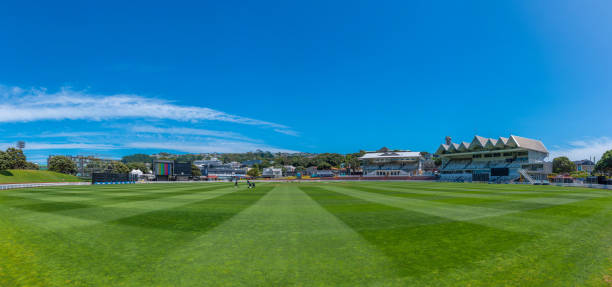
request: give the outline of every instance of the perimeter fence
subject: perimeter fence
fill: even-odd
[[[51,186],[72,186],[87,185],[91,185],[91,183],[89,182],[56,182],[52,183],[32,183],[10,184],[0,184],[0,190],[4,190],[22,188],[44,187]]]

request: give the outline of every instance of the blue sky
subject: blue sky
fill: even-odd
[[[107,1],[96,3],[88,1],[3,1],[0,5],[0,147],[6,147],[21,139],[27,142],[26,154],[34,161],[43,162],[48,154],[92,154],[115,158],[135,152],[242,152],[257,149],[276,151],[332,152],[346,153],[387,147],[433,152],[447,134],[457,141],[469,141],[476,134],[487,137],[515,135],[541,139],[554,155],[564,154],[576,159],[597,155],[612,147],[612,1],[600,1],[231,1],[169,2]]]

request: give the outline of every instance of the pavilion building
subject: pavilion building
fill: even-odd
[[[363,176],[370,177],[381,177],[404,176],[416,176],[422,174],[422,166],[423,158],[420,152],[414,152],[406,150],[398,151],[400,150],[392,151],[384,147],[376,152],[366,152],[363,156],[359,158],[363,172]]]
[[[548,156],[548,151],[541,141],[512,135],[507,138],[501,137],[497,139],[480,137],[476,135],[470,142],[453,143],[450,137],[446,137],[446,143],[441,145],[435,153],[443,160],[440,170],[441,181],[449,181],[508,182],[521,179],[534,183],[545,181],[548,174],[552,172],[552,164],[544,161]]]

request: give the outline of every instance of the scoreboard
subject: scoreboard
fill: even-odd
[[[154,166],[155,174],[155,175],[162,176],[166,176],[173,175],[173,164],[170,162],[155,162]]]
[[[180,163],[176,162],[174,166],[174,175],[183,175],[190,176],[192,175],[191,164],[192,163]]]

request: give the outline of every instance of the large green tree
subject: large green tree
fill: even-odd
[[[121,162],[113,162],[111,165],[111,169],[112,173],[123,174],[129,173],[130,172],[130,168],[128,166]]]
[[[261,175],[259,168],[252,168],[247,171],[247,175],[251,177],[257,177]]]
[[[553,172],[556,173],[570,173],[576,170],[576,168],[575,164],[566,157],[562,156],[563,157],[558,157],[553,159]]]
[[[13,169],[39,169],[37,164],[32,163],[26,161],[26,157],[21,149],[9,148],[5,151],[0,151],[0,170]]]
[[[192,162],[196,160],[202,160],[204,157],[202,155],[190,154],[184,154],[178,156],[175,161],[178,162]]]
[[[194,176],[198,177],[202,175],[200,168],[199,169],[196,165],[192,164],[191,165],[192,176]]]
[[[612,174],[612,150],[608,150],[603,154],[601,158],[597,163],[595,167],[595,171],[603,173]]]
[[[69,158],[65,156],[54,156],[49,159],[48,168],[51,172],[52,171],[68,174],[76,174],[77,170],[76,164]]]
[[[10,159],[9,155],[5,152],[0,150],[0,170],[4,170],[11,169],[10,160]]]
[[[10,169],[25,169],[27,165],[26,156],[24,155],[22,150],[15,148],[8,148],[5,153],[8,158],[9,168]]]
[[[37,164],[30,162],[26,162],[26,164],[25,169],[32,170],[39,170],[39,168],[38,164]]]
[[[317,166],[317,170],[328,170],[332,168],[332,166],[327,162],[324,161],[322,162]]]

